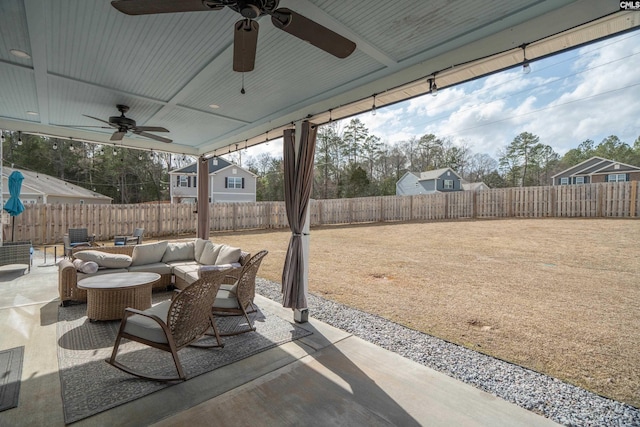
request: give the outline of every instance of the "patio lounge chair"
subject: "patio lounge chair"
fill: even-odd
[[[63,236],[64,248],[64,253],[65,257],[71,257],[71,252],[73,248],[83,246],[93,246],[95,240],[95,236],[89,236],[87,228],[68,228],[68,233]]]
[[[242,270],[237,278],[233,276],[227,276],[227,280],[232,280],[234,285],[223,285],[218,292],[213,305],[213,311],[215,314],[230,315],[243,315],[249,324],[247,329],[231,332],[221,332],[221,336],[235,335],[256,330],[248,315],[247,309],[251,307],[252,311],[256,311],[253,302],[255,295],[255,281],[257,273],[263,258],[268,254],[268,251],[262,250],[249,259],[243,266]]]
[[[225,270],[216,271],[212,270],[202,273],[198,280],[176,294],[172,300],[165,301],[146,310],[142,311],[131,308],[126,308],[114,346],[111,357],[105,361],[115,367],[130,374],[143,378],[160,381],[173,381],[186,380],[186,376],[179,360],[177,352],[181,349],[189,345],[205,348],[223,347],[211,309],[212,305],[226,272]],[[176,377],[148,375],[136,371],[116,361],[117,352],[122,338],[136,341],[172,354],[178,375]],[[198,345],[197,341],[205,335],[211,327],[216,338],[217,344],[207,345]]]
[[[144,228],[136,228],[131,236],[114,236],[114,246],[120,246],[132,244],[134,245],[141,244],[144,231]]]

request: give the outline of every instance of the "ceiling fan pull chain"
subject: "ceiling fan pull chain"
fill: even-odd
[[[244,95],[246,93],[244,85],[244,75],[245,73],[243,72],[241,73],[242,77],[242,87],[240,92]]]

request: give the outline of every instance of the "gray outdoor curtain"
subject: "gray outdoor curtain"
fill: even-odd
[[[301,134],[300,145],[296,159],[295,138],[295,130],[289,129],[284,131],[283,150],[285,197],[285,202],[287,217],[292,233],[286,255],[282,278],[283,307],[288,307],[294,309],[302,309],[307,308],[306,294],[301,289],[303,281],[303,231],[312,187],[314,160],[317,126],[304,120],[301,127]]]
[[[198,159],[197,178],[197,237],[207,240],[209,239],[210,226],[209,219],[209,160],[202,156]]]

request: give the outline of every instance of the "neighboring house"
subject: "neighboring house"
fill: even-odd
[[[465,191],[478,191],[487,190],[491,188],[483,182],[476,182],[472,183],[465,181],[467,180],[463,180],[461,181],[462,189]]]
[[[214,157],[208,160],[209,180],[209,202],[256,202],[256,182],[257,176],[251,172],[220,157]],[[171,203],[195,203],[197,198],[197,162],[187,166],[170,172],[170,183]]]
[[[462,191],[462,178],[456,172],[449,168],[440,169],[418,173],[408,172],[400,178],[396,184],[396,195],[409,195],[428,194],[438,192]]]
[[[24,204],[34,203],[43,204],[111,204],[113,200],[109,197],[87,189],[41,173],[11,168],[12,167],[2,166],[2,183],[3,199],[5,203],[10,196],[8,186],[8,176],[15,170],[19,170],[24,177],[21,188],[20,199]]]
[[[552,185],[566,185],[585,184],[605,182],[640,181],[640,167],[630,165],[598,157],[593,157],[552,176]]]

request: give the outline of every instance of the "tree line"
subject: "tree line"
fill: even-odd
[[[84,142],[31,135],[5,131],[3,146],[3,165],[49,175],[107,196],[112,198],[114,204],[125,204],[169,200],[169,185],[168,172],[172,169],[185,166],[196,160],[192,157],[179,156],[158,152],[137,150],[115,145],[100,145]]]
[[[428,134],[395,144],[383,142],[378,136],[371,134],[362,121],[355,117],[344,126],[338,121],[319,127],[316,144],[314,183],[312,197],[318,199],[395,195],[397,181],[407,172],[421,172],[450,167],[468,182],[483,182],[492,188],[549,185],[553,175],[593,156],[597,156],[640,167],[640,136],[631,146],[612,134],[597,144],[591,140],[584,141],[561,157],[549,144],[542,143],[539,137],[529,132],[523,132],[514,137],[513,141],[499,151],[498,160],[485,153],[474,153],[468,145],[456,145],[450,139]],[[249,158],[243,166],[258,175],[257,200],[283,200],[283,158],[264,153],[254,158]]]
[[[323,199],[394,195],[397,181],[407,172],[422,172],[449,167],[469,182],[483,182],[492,188],[549,185],[551,176],[590,157],[597,156],[640,167],[640,136],[630,145],[612,134],[597,144],[588,138],[562,156],[532,133],[523,132],[515,136],[512,142],[500,150],[498,160],[485,153],[474,153],[468,145],[455,145],[450,139],[428,134],[395,144],[391,144],[372,134],[357,117],[347,122],[334,122],[321,126],[318,131],[316,146],[313,198]],[[195,162],[195,157],[132,149],[110,144],[101,145],[4,131],[3,160],[5,165],[46,174],[111,197],[114,203],[136,203],[169,200],[169,171]],[[257,175],[257,201],[284,200],[283,161],[281,156],[264,153],[257,156],[251,156],[241,165]],[[240,162],[240,153],[231,156],[229,160]]]

